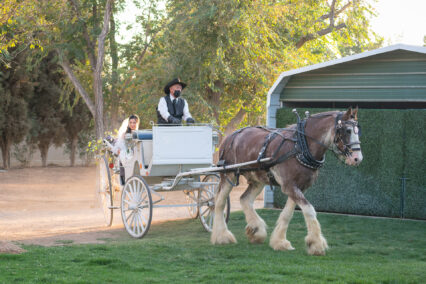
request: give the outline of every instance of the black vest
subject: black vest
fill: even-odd
[[[176,98],[177,102],[174,106],[171,100],[169,95],[167,95],[163,98],[166,100],[168,111],[172,116],[178,118],[178,119],[182,119],[183,115],[183,111],[185,104],[185,103],[184,99],[177,99]],[[158,124],[168,124],[168,121],[167,121],[163,118],[158,110],[157,108]]]

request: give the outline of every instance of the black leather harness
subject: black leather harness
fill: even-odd
[[[259,126],[255,128],[260,128],[269,132],[260,150],[257,160],[259,164],[257,167],[230,169],[226,169],[226,162],[223,158],[226,149],[230,149],[232,146],[237,135],[248,128],[254,128],[252,127],[246,127],[238,130],[231,134],[231,138],[227,144],[223,148],[220,154],[218,166],[224,166],[224,172],[234,172],[237,180],[234,186],[239,184],[239,175],[243,172],[265,170],[271,185],[278,185],[270,169],[274,166],[287,160],[295,156],[298,162],[305,167],[316,170],[323,166],[325,159],[325,154],[321,160],[316,160],[312,155],[309,149],[306,137],[308,137],[317,143],[330,150],[330,148],[313,138],[308,136],[305,132],[307,118],[301,119],[297,112],[294,113],[297,115],[297,123],[296,128],[284,128],[278,129]],[[342,142],[343,146],[343,150],[337,147],[338,151],[346,156],[350,155],[352,151],[360,151],[360,148],[352,149],[350,144],[343,141],[344,133],[338,132],[344,130],[343,125],[350,124],[357,126],[357,122],[347,121],[342,124],[341,120],[343,113],[339,112],[336,118],[336,122],[335,126],[336,132],[334,143]],[[277,136],[282,138],[281,142],[271,156],[271,160],[264,162],[260,162],[261,159],[265,158],[266,150],[270,144]],[[293,149],[280,156],[276,157],[284,143],[289,140],[295,143]],[[285,137],[281,132],[284,131],[294,131],[293,137]]]

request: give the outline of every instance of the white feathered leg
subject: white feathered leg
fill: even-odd
[[[224,210],[226,203],[226,201],[233,187],[230,183],[223,178],[221,178],[220,187],[219,191],[215,197],[215,215],[213,223],[213,227],[211,237],[211,244],[224,244],[235,243],[237,242],[233,234],[228,230],[224,215]],[[228,178],[232,178],[233,174],[228,174]]]
[[[321,232],[321,228],[319,223],[316,217],[316,212],[314,208],[311,204],[307,203],[308,204],[299,204],[299,207],[302,209],[307,227],[308,233],[305,238],[305,242],[307,246],[308,253],[312,255],[325,255],[325,252],[328,247],[326,239],[323,236]]]
[[[253,206],[253,204],[256,198],[263,189],[263,184],[258,182],[257,183],[251,182],[246,190],[240,198],[240,203],[244,212],[246,219],[247,224],[246,229],[246,234],[248,238],[251,243],[263,243],[267,236],[266,225],[263,219],[258,215]]]
[[[296,204],[291,198],[288,198],[286,204],[279,217],[273,232],[271,236],[269,244],[275,250],[294,250],[291,244],[286,238],[286,234],[289,223],[291,221]]]

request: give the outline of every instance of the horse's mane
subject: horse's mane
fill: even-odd
[[[314,114],[309,116],[311,118],[321,118],[325,116],[330,116],[335,114],[339,112],[340,111],[326,111],[328,112],[323,112]],[[296,123],[294,124],[286,125],[286,128],[293,129],[297,128],[296,127]]]

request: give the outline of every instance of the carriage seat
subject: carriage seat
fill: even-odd
[[[138,140],[152,140],[153,136],[152,131],[142,130],[137,130],[132,132],[132,138]]]

